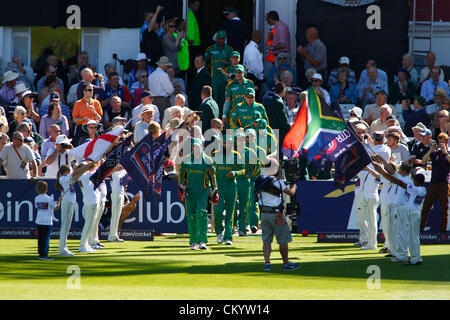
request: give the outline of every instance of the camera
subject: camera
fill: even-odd
[[[71,147],[71,145],[69,144],[64,143],[60,145],[62,146],[61,147],[65,149],[70,149]]]
[[[116,53],[112,53],[114,54],[112,55],[114,60],[117,59],[117,54]]]
[[[291,159],[287,159],[282,161],[282,166],[284,170],[284,174],[286,179],[289,184],[295,184],[298,179],[299,179],[300,175],[299,176],[300,165],[299,158],[293,158]]]

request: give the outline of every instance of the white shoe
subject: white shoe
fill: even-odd
[[[91,248],[92,247],[84,247],[86,248],[81,248],[77,251],[80,253],[91,253],[96,252],[96,250]]]
[[[193,250],[198,250],[199,246],[198,248],[198,244],[194,243],[192,244],[190,249]]]
[[[207,248],[206,244],[203,242],[201,242],[199,248],[203,250],[206,250]]]
[[[424,232],[428,231],[432,228],[430,226],[426,226],[424,229]]]
[[[97,243],[94,244],[93,245],[92,243],[91,248],[96,250],[99,249],[103,249],[103,247],[98,245]]]
[[[233,244],[231,240],[226,240],[225,243],[225,245],[232,245]]]
[[[63,249],[65,250],[61,252],[60,251],[59,256],[74,256],[74,253],[73,253],[67,249]]]
[[[223,242],[224,234],[222,233],[223,234],[219,234],[217,237],[217,242],[218,244],[222,244]]]
[[[391,257],[390,261],[395,263],[400,262],[407,263],[408,261],[408,259],[404,260],[400,259],[396,257],[392,258]]]
[[[376,248],[372,248],[366,245],[367,246],[363,246],[359,249],[362,250],[376,250]]]

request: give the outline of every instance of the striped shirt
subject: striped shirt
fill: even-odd
[[[91,120],[93,120],[98,121],[95,116],[95,112],[101,116],[103,115],[103,111],[101,105],[99,101],[91,98],[90,102],[88,104],[84,98],[75,102],[72,114],[72,119],[78,118],[82,118],[87,117]],[[78,122],[74,121],[79,125],[82,125],[87,123],[89,121],[85,120],[83,120]]]

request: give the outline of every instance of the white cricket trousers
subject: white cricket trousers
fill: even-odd
[[[92,232],[92,230],[97,212],[98,208],[98,204],[91,204],[93,205],[89,205],[85,206],[85,222],[83,227],[81,236],[80,241],[79,249],[84,249],[89,248],[89,237]]]
[[[61,224],[60,228],[59,247],[59,254],[63,254],[66,249],[67,251],[67,240],[71,225],[75,209],[76,203],[64,200],[62,200],[61,203]]]
[[[420,255],[420,232],[421,214],[421,210],[412,210],[408,209],[404,206],[399,208],[399,228],[398,258],[405,261],[408,260],[408,247],[410,254],[410,263],[415,263],[423,260]]]
[[[352,210],[354,210],[356,218],[356,222],[359,229],[359,242],[362,243],[367,243],[368,239],[368,227],[367,223],[364,219],[363,210],[363,198],[359,196],[355,196],[354,199]]]
[[[389,211],[391,224],[389,234],[390,232],[390,243],[391,247],[389,248],[393,256],[396,257],[398,256],[399,231],[399,221],[398,210],[399,206],[396,204],[392,203],[390,204],[389,205]]]
[[[89,243],[91,246],[95,244],[100,242],[98,234],[98,231],[99,223],[101,219],[105,206],[105,202],[101,201],[97,208],[97,210],[95,218],[93,222],[93,226],[91,232],[89,236]]]
[[[378,199],[374,198],[362,198],[362,216],[363,222],[367,224],[367,246],[372,250],[377,250],[377,236],[378,230],[377,217],[377,213]]]
[[[392,248],[391,250],[392,244],[391,239],[392,235],[391,231],[392,227],[391,214],[390,209],[391,211],[391,204],[381,200],[380,205],[380,212],[382,228],[385,240],[384,247],[389,249],[392,254]]]
[[[122,209],[123,208],[124,198],[124,193],[122,192],[112,192],[111,195],[111,214],[110,227],[110,231],[108,239],[109,241],[115,240],[119,238],[118,231],[118,227]]]

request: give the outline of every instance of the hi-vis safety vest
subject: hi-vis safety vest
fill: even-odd
[[[275,32],[275,26],[269,31],[268,35],[267,40],[266,42],[267,46],[272,47],[273,45],[273,40]],[[272,51],[273,50],[266,50],[265,59],[270,62],[274,63],[275,61],[275,56]]]

